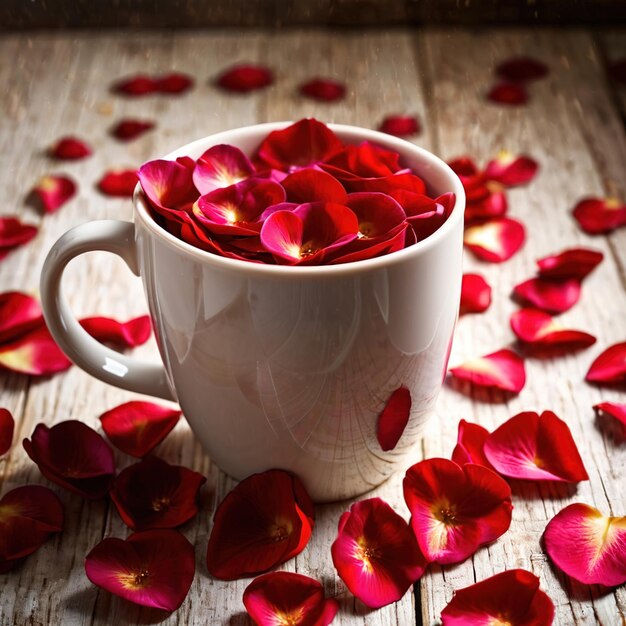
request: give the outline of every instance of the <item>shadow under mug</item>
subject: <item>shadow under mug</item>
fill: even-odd
[[[139,186],[134,194],[134,223],[112,220],[90,222],[71,229],[57,241],[47,257],[40,280],[44,316],[54,338],[69,358],[94,377],[124,389],[178,401],[188,422],[214,462],[237,480],[274,467],[292,471],[302,479],[315,501],[331,501],[355,496],[374,488],[406,463],[433,408],[445,375],[460,298],[464,196],[460,180],[442,160],[411,143],[374,131],[343,125],[329,125],[345,144],[370,141],[401,154],[402,163],[423,177],[431,197],[452,191],[456,196],[455,208],[440,229],[423,241],[390,255],[340,265],[299,267],[258,264],[220,257],[196,248],[169,234],[154,221]],[[95,250],[109,251],[122,257],[133,273],[141,276],[163,364],[147,364],[109,349],[88,336],[71,313],[59,287],[64,268],[76,255]],[[286,127],[289,123],[270,123],[219,133],[183,146],[164,158],[198,157],[212,145],[232,144],[251,155],[269,132]],[[392,393],[402,385],[410,391],[412,402],[409,421],[395,449],[383,452],[377,440],[377,419]]]

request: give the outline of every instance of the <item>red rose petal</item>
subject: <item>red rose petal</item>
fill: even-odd
[[[131,141],[139,137],[154,127],[156,123],[150,121],[135,119],[122,119],[110,130],[113,136],[121,141]]]
[[[332,130],[322,123],[312,118],[301,120],[282,130],[271,132],[261,143],[258,150],[257,157],[261,164],[267,167],[288,172],[291,166],[306,167],[325,160],[340,151],[343,147],[342,143]]]
[[[92,583],[114,594],[139,605],[161,609],[167,611],[173,611],[180,607],[187,595],[195,574],[195,558],[193,546],[184,536],[173,530],[152,530],[133,534],[128,539],[106,538],[94,547],[87,556],[85,562],[85,569],[87,576]]]
[[[66,420],[49,428],[44,424],[37,425],[30,439],[23,439],[23,445],[28,455],[38,466],[42,474],[51,481],[88,499],[102,498],[108,491],[115,472],[114,458],[112,450],[100,435],[88,426],[76,420]]]
[[[150,337],[152,330],[150,317],[146,315],[129,320],[123,323],[111,318],[103,317],[93,317],[80,320],[80,324],[88,333],[101,342],[106,342],[118,345],[122,347],[135,347],[144,344]]]
[[[177,72],[173,72],[168,74],[161,76],[155,78],[155,90],[162,94],[181,94],[192,88],[194,84],[194,79],[185,74]]]
[[[501,82],[492,87],[486,95],[487,99],[495,103],[510,106],[519,106],[524,104],[528,101],[529,97],[528,93],[523,85],[509,82]]]
[[[618,383],[626,381],[626,342],[622,342],[611,346],[601,353],[593,362],[586,375],[585,380],[598,383]]]
[[[0,407],[0,456],[4,455],[11,447],[14,431],[15,422],[11,413],[6,409]]]
[[[488,219],[505,215],[508,209],[508,202],[504,192],[499,191],[497,192],[490,192],[476,200],[468,201],[466,206],[465,217],[465,223],[469,224],[473,222],[479,222]]]
[[[110,495],[124,523],[133,530],[142,530],[178,527],[193,518],[198,512],[197,502],[199,489],[206,480],[202,475],[185,467],[171,465],[160,459],[151,456],[122,470],[113,483]]]
[[[399,162],[400,157],[397,152],[384,149],[368,141],[364,141],[357,145],[349,144],[327,158],[321,167],[341,180],[347,182],[361,178],[378,178],[390,176],[397,173],[408,171],[402,168]]]
[[[441,612],[442,626],[468,626],[508,624],[512,626],[549,626],[553,623],[555,611],[554,604],[546,593],[539,589],[539,578],[527,571],[520,569],[511,569],[464,588],[456,590],[452,599]]]
[[[467,463],[471,463],[493,469],[484,453],[484,443],[489,434],[488,430],[481,426],[461,419],[458,425],[458,430],[457,443],[452,454],[452,461],[461,466]]]
[[[0,343],[4,343],[9,340],[17,338],[20,334],[44,324],[42,311],[37,300],[25,293],[12,291],[8,292],[0,293]]]
[[[465,230],[464,239],[464,245],[468,248],[481,260],[497,263],[503,262],[511,258],[522,246],[525,240],[525,230],[523,225],[518,221],[511,218],[501,217],[470,226]]]
[[[213,528],[208,542],[207,557],[208,571],[217,578],[228,580],[259,574],[290,559],[304,549],[312,532],[314,511],[312,502],[298,478],[282,470],[270,470],[259,474],[254,474],[238,484],[222,501],[215,512]]]
[[[338,535],[331,548],[333,562],[339,575],[351,592],[355,596],[370,608],[378,608],[399,600],[413,584],[422,575],[427,564],[407,523],[385,502],[379,498],[372,498],[352,504],[349,512],[345,512],[340,519]]]
[[[612,517],[606,516],[596,509],[586,504],[576,503],[563,508],[548,524],[544,534],[544,541],[547,554],[557,567],[573,578],[584,584],[598,584],[611,587],[623,584],[626,580],[626,517]]]
[[[602,420],[603,424],[608,426],[609,430],[615,434],[621,440],[626,441],[626,404],[614,402],[602,402],[592,406],[597,413],[599,418],[603,416],[609,416],[611,420]]]
[[[304,203],[317,201],[332,202],[340,204],[345,204],[348,196],[345,190],[339,181],[329,174],[321,170],[310,168],[303,168],[292,173],[283,179],[281,183],[285,190],[287,195],[287,201],[300,204]]]
[[[549,315],[535,309],[521,309],[511,315],[510,322],[512,330],[519,339],[529,345],[547,347],[553,346],[562,348],[573,349],[588,347],[596,342],[596,337],[585,332],[567,329]]]
[[[379,127],[379,131],[400,137],[406,137],[415,135],[421,132],[421,127],[417,117],[413,116],[397,115],[393,115],[385,118]]]
[[[564,312],[571,308],[578,302],[581,292],[581,285],[580,280],[575,278],[559,279],[536,277],[523,282],[515,286],[512,295],[516,300],[525,305],[531,305],[547,313],[556,314]]]
[[[8,217],[0,217],[0,259],[4,258],[9,252],[28,242],[37,235],[38,228],[32,225],[22,223],[18,218]]]
[[[393,392],[387,402],[384,408],[378,417],[376,437],[383,451],[393,450],[396,446],[402,435],[406,427],[410,415],[411,403],[411,398],[410,391],[405,387],[400,387]]]
[[[589,478],[568,426],[551,411],[545,411],[540,415],[535,412],[523,412],[511,418],[490,434],[484,443],[484,452],[488,460],[499,473],[512,478],[528,480],[544,480],[576,483]]]
[[[496,388],[515,393],[519,393],[524,387],[526,379],[523,359],[510,349],[503,349],[496,352],[468,361],[457,367],[450,369],[450,374],[457,379],[464,380],[476,385],[492,388]]]
[[[515,82],[528,82],[537,80],[545,77],[548,73],[548,68],[545,64],[530,57],[521,56],[510,58],[500,63],[496,68],[496,73],[502,78],[508,81]]]
[[[493,471],[480,465],[466,464],[461,467],[448,459],[428,459],[412,466],[407,472],[403,482],[404,496],[411,515],[411,525],[421,550],[427,560],[443,564],[461,562],[473,554],[479,547],[500,537],[510,527],[512,507],[510,486]]]
[[[346,88],[344,84],[331,79],[320,78],[316,78],[301,84],[299,90],[302,95],[318,101],[327,102],[332,102],[340,100],[344,98],[346,93]]]
[[[76,194],[77,187],[74,181],[68,177],[59,175],[48,175],[41,178],[33,190],[33,192],[39,200],[45,213],[52,213],[56,211]]]
[[[573,216],[579,224],[582,230],[590,234],[598,234],[607,233],[620,227],[626,225],[626,204],[614,198],[588,198],[582,200],[577,203],[573,210]]]
[[[0,345],[0,370],[6,370],[32,376],[43,376],[66,370],[72,365],[70,361],[56,344],[47,328],[42,324],[14,339]]]
[[[218,86],[228,91],[240,93],[246,93],[264,88],[270,85],[274,82],[273,72],[263,65],[241,64],[230,68],[220,75],[216,81]]]
[[[58,497],[48,488],[36,485],[28,485],[13,489],[5,494],[0,501],[0,568],[4,564],[7,570],[11,568],[13,562],[35,552],[51,535],[62,531],[64,521],[63,506]]]
[[[254,173],[254,167],[245,154],[236,147],[228,145],[216,145],[207,150],[198,159],[193,174],[193,181],[200,194],[207,194],[214,190],[236,184],[246,179]]]
[[[513,187],[529,183],[536,176],[539,166],[535,160],[529,157],[524,155],[516,157],[515,155],[507,151],[501,151],[497,158],[489,162],[486,167],[484,174],[487,179],[508,187]]]
[[[60,138],[49,150],[49,155],[53,158],[59,160],[77,160],[82,159],[93,154],[90,148],[84,141],[72,136]]]
[[[181,415],[180,410],[144,401],[131,401],[115,407],[107,411],[100,416],[102,427],[108,438],[120,451],[140,459],[150,453],[167,435],[177,424]]]
[[[110,170],[100,179],[97,185],[99,190],[106,195],[114,197],[132,197],[133,193],[138,181],[137,171],[133,169],[122,169],[118,170]]]
[[[136,75],[120,81],[114,84],[112,89],[116,93],[127,96],[136,97],[147,95],[155,92],[157,88],[156,85],[156,81],[151,77],[144,75]]]
[[[475,313],[481,313],[488,309],[491,303],[491,288],[483,276],[479,274],[463,274],[460,307],[460,314]]]
[[[244,591],[243,602],[249,615],[258,626],[276,626],[280,624],[289,624],[303,626],[328,626],[333,620],[338,610],[339,606],[335,599],[325,599],[322,585],[314,579],[293,572],[274,572],[257,577]]]
[[[550,255],[537,260],[538,272],[541,277],[554,278],[575,278],[581,280],[587,276],[600,264],[604,257],[601,252],[585,248],[571,248],[554,255]]]

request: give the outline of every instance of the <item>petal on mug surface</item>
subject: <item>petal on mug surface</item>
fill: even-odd
[[[405,429],[409,419],[411,406],[411,395],[409,390],[405,387],[401,386],[392,393],[382,411],[378,417],[376,437],[383,451],[393,450],[396,446],[402,435]]]

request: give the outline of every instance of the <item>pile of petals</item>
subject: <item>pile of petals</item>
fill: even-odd
[[[542,62],[530,57],[521,56],[510,58],[502,62],[497,66],[495,71],[499,81],[487,92],[487,99],[495,103],[510,106],[517,106],[525,104],[530,98],[527,87],[529,83],[542,79],[548,74],[548,67]]]
[[[304,119],[282,130],[272,132],[264,139],[251,160],[236,147],[221,144],[210,148],[195,161],[188,157],[180,157],[175,161],[157,160],[146,163],[139,169],[139,179],[157,222],[175,236],[190,244],[220,256],[259,263],[290,265],[336,264],[378,257],[407,247],[431,235],[445,222],[454,205],[454,196],[451,192],[434,199],[427,196],[424,180],[401,164],[399,154],[366,142],[356,145],[346,145],[325,125],[313,119]]]

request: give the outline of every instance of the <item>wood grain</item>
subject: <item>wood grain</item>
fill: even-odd
[[[605,347],[624,338],[626,229],[604,238],[582,235],[568,211],[578,198],[588,194],[625,193],[626,144],[618,113],[600,68],[595,41],[586,31],[528,31],[381,31],[332,33],[327,31],[138,33],[6,36],[0,40],[0,145],[4,166],[0,170],[0,184],[6,193],[2,214],[16,213],[41,227],[39,237],[0,264],[0,291],[20,289],[36,293],[41,264],[52,243],[73,224],[104,217],[131,219],[131,202],[101,197],[93,186],[108,167],[137,165],[196,138],[251,123],[316,116],[324,120],[376,127],[387,113],[419,114],[425,130],[415,142],[448,158],[468,153],[484,162],[502,148],[526,152],[541,161],[542,173],[530,186],[510,192],[511,213],[527,224],[530,238],[521,253],[502,266],[486,265],[467,257],[466,267],[486,274],[494,289],[494,304],[486,314],[460,319],[451,364],[513,343],[507,320],[515,307],[508,297],[512,285],[532,275],[535,258],[576,244],[602,249],[607,259],[585,283],[582,301],[562,318],[565,323],[595,333],[599,342],[581,354],[543,361],[528,359],[528,385],[516,399],[446,386],[440,398],[439,413],[415,458],[450,455],[461,416],[492,428],[520,410],[552,409],[569,423],[592,479],[571,493],[549,486],[515,485],[514,523],[509,533],[462,565],[430,568],[416,591],[394,605],[372,613],[351,598],[335,574],[328,552],[339,516],[350,502],[319,507],[315,532],[308,548],[284,568],[315,576],[342,605],[334,624],[353,625],[433,624],[454,590],[513,566],[534,570],[557,605],[557,624],[619,624],[626,612],[624,587],[602,595],[597,590],[571,583],[551,568],[539,544],[545,523],[570,501],[584,501],[616,514],[625,514],[624,487],[626,451],[596,430],[591,405],[601,400],[625,400],[622,392],[591,387],[581,381],[591,360]],[[190,594],[179,611],[167,616],[131,605],[93,587],[84,575],[83,555],[104,536],[128,535],[116,512],[103,503],[88,503],[57,489],[66,506],[67,530],[11,574],[0,577],[0,625],[47,624],[249,624],[240,599],[248,580],[224,584],[209,577],[204,561],[213,508],[234,483],[211,463],[182,422],[157,451],[166,460],[186,465],[207,475],[200,517],[182,529],[197,547],[197,572]],[[135,396],[102,384],[74,367],[66,373],[39,382],[11,375],[0,375],[1,404],[13,411],[17,421],[16,443],[30,434],[36,423],[80,419],[97,428],[100,412]],[[70,265],[64,285],[76,314],[110,314],[124,319],[146,310],[140,284],[116,258],[95,252]],[[552,71],[548,79],[532,86],[530,106],[512,110],[485,104],[483,94],[492,79],[491,67],[501,58],[522,51],[547,61]],[[188,72],[197,78],[197,88],[181,97],[126,100],[109,94],[108,85],[122,75],[173,69]],[[262,92],[244,97],[220,93],[210,82],[222,68],[237,61],[266,62],[277,70],[277,84]],[[43,217],[23,199],[40,174],[65,170],[80,182],[80,195],[56,214]],[[296,85],[313,75],[330,75],[349,84],[347,100],[332,105],[306,101],[297,94]],[[18,444],[0,462],[0,494],[26,482],[47,484]],[[94,145],[93,157],[60,167],[47,159],[43,151],[53,140],[66,133],[76,133]],[[125,115],[157,119],[158,128],[132,144],[119,144],[108,136],[107,129]],[[375,491],[407,517],[398,475]],[[138,355],[157,358],[152,344],[136,351]],[[130,464],[130,458],[118,454],[118,467]]]

